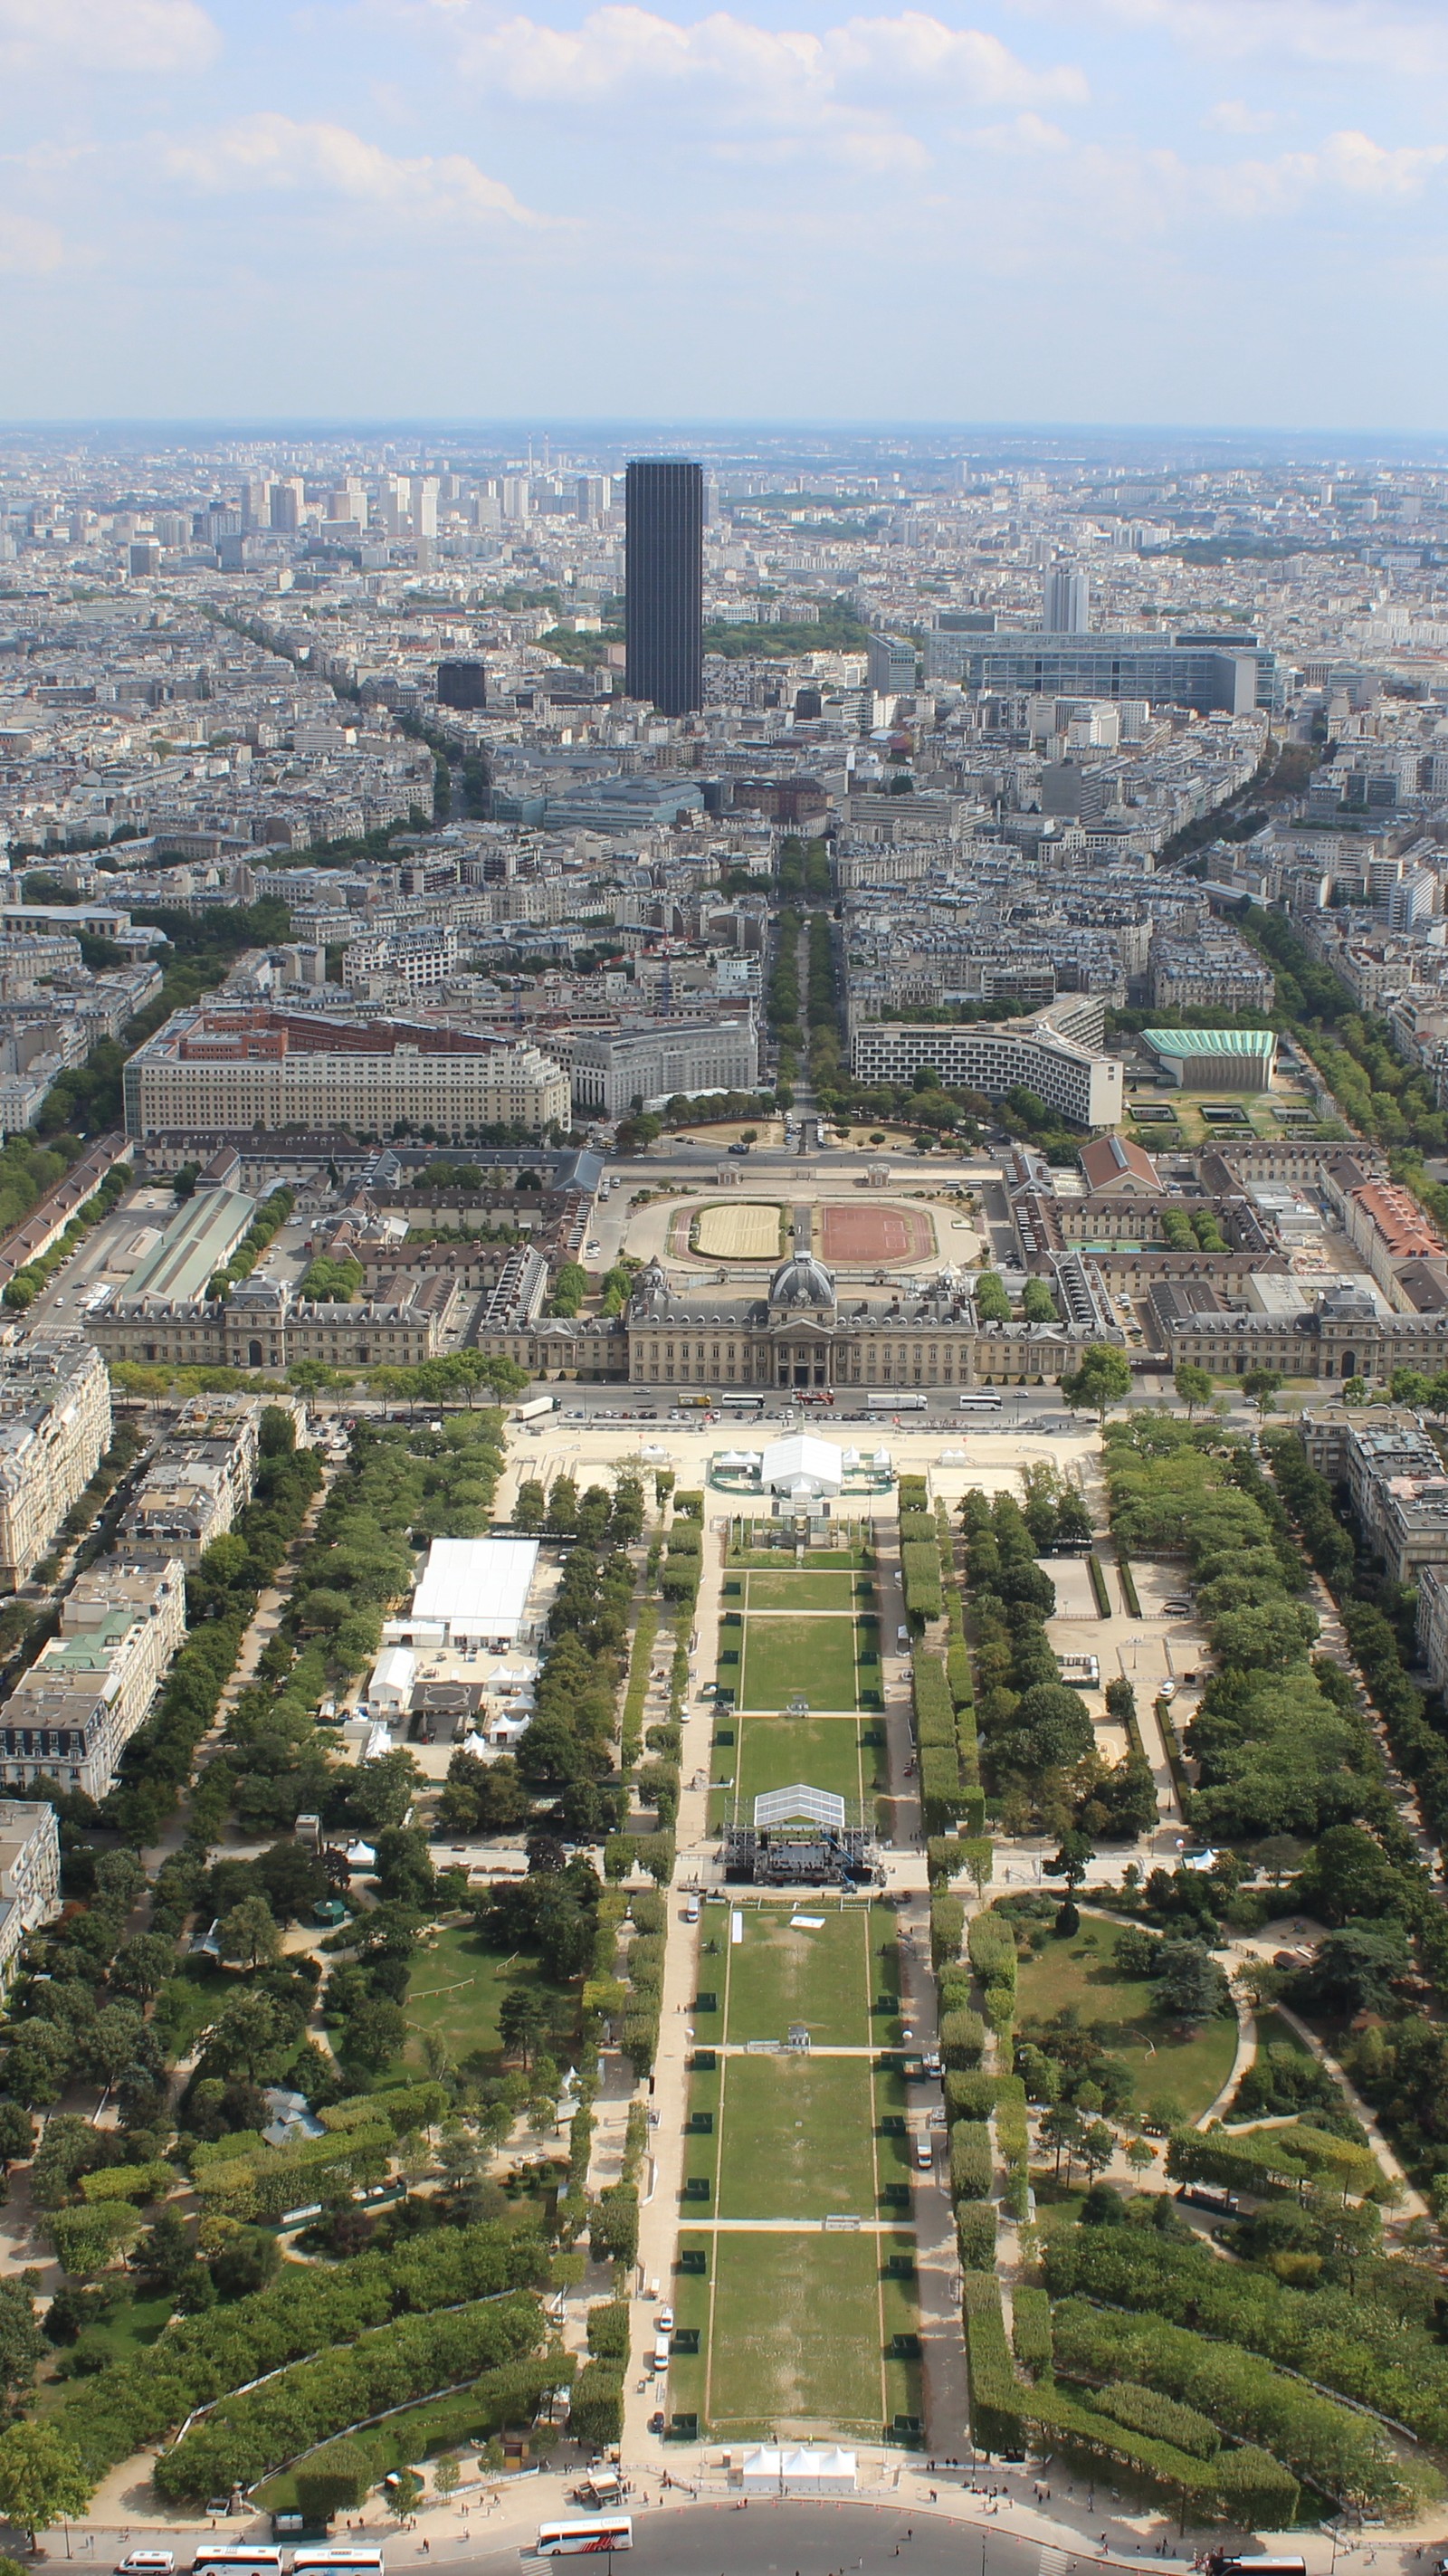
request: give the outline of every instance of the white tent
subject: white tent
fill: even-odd
[[[835,1445],[807,1434],[796,1434],[770,1444],[761,1455],[760,1466],[762,1484],[770,1490],[804,1498],[840,1494],[843,1483],[842,1451]]]
[[[784,2446],[760,2445],[743,2452],[737,2482],[746,2494],[788,2493],[799,2496],[853,2495],[857,2487],[856,2453],[832,2446]]]
[[[380,1717],[404,1714],[410,1710],[416,1675],[416,1657],[411,1649],[403,1647],[386,1647],[378,1657],[369,1682],[367,1695],[369,1707]]]

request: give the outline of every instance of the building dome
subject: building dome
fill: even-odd
[[[770,1282],[769,1303],[773,1309],[833,1309],[836,1303],[835,1285],[831,1274],[810,1253],[798,1252],[781,1264]]]

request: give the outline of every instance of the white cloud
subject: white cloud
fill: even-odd
[[[1253,110],[1242,100],[1234,98],[1221,101],[1208,110],[1201,120],[1205,128],[1244,137],[1262,134],[1270,131],[1279,120],[1273,111]]]
[[[1385,148],[1360,131],[1344,130],[1329,135],[1315,151],[1282,154],[1272,161],[1244,162],[1220,174],[1224,190],[1245,213],[1297,207],[1308,197],[1323,193],[1398,202],[1418,194],[1448,158],[1448,146]]]
[[[86,72],[119,70],[151,74],[194,71],[205,68],[220,50],[220,32],[196,0],[0,0],[0,67],[11,72],[39,69],[63,69],[72,79]]]
[[[1083,102],[1088,92],[1082,72],[1068,64],[1036,72],[988,32],[954,28],[923,12],[907,10],[894,17],[854,17],[818,34],[765,28],[724,10],[682,26],[626,0],[594,10],[577,29],[559,29],[524,16],[475,26],[473,11],[448,8],[463,69],[499,95],[540,103],[601,103],[641,88],[693,84],[727,106],[746,106],[773,119],[794,119],[802,109],[824,110],[860,91],[875,99],[883,92],[929,92],[947,103],[1006,107]]]
[[[0,272],[14,276],[35,278],[48,274],[61,265],[66,253],[61,233],[53,226],[24,214],[0,211]]]
[[[245,117],[163,150],[162,167],[169,177],[211,194],[265,191],[301,192],[371,204],[396,216],[498,219],[527,223],[537,221],[505,184],[487,176],[469,157],[456,154],[405,159],[392,156],[347,128],[322,121],[299,121],[274,112]]]
[[[1388,76],[1405,76],[1415,81],[1448,72],[1448,27],[1439,0],[1401,0],[1391,15],[1378,0],[1084,0],[1088,13],[1138,29],[1155,29],[1198,51],[1221,57],[1278,54],[1338,69],[1364,68]],[[1083,0],[1038,0],[1050,14],[1067,13],[1079,29]]]

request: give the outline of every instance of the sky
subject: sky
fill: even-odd
[[[866,0],[859,15],[830,0],[303,0],[0,0],[0,416],[13,419],[554,419],[1024,421],[1444,432],[1448,417],[1448,0]]]

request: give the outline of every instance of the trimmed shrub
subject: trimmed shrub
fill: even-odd
[[[1016,2358],[1033,2376],[1049,2376],[1053,2366],[1054,2348],[1049,2297],[1044,2290],[1019,2286],[1014,2292],[1012,2302],[1013,2316],[1012,2337]]]
[[[947,2012],[941,2017],[939,2034],[941,2053],[947,2069],[959,2070],[977,2066],[983,2052],[985,2032],[980,2016],[966,2009]]]
[[[989,2130],[983,2122],[960,2121],[951,2129],[949,2143],[951,2196],[958,2201],[979,2201],[989,2198],[993,2172],[993,2161]]]
[[[997,2214],[994,2205],[988,2200],[961,2202],[955,2213],[959,2258],[963,2270],[990,2270],[995,2262],[997,2227]]]
[[[964,1905],[960,1899],[948,1894],[937,1894],[930,1899],[930,1933],[932,1966],[936,1971],[959,1958],[965,1923]]]
[[[1221,2448],[1221,2436],[1216,2426],[1204,2415],[1154,2391],[1128,2382],[1115,2384],[1094,2392],[1091,2401],[1098,2411],[1131,2428],[1169,2442],[1201,2458],[1213,2458]]]

